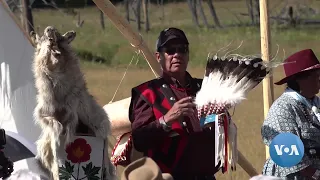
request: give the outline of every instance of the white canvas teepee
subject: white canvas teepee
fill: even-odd
[[[0,63],[0,124],[1,128],[5,129],[7,133],[13,136],[20,136],[15,138],[21,142],[28,148],[35,153],[34,143],[38,138],[42,130],[34,123],[33,116],[33,112],[36,102],[36,90],[34,86],[33,73],[32,75],[31,66],[34,49],[24,33],[21,30],[18,25],[14,20],[12,16],[11,11],[7,8],[4,0],[0,0]]]
[[[4,0],[0,0],[0,72],[0,127],[6,130],[6,134],[18,141],[28,149],[35,155],[36,153],[36,147],[35,143],[41,133],[41,129],[34,123],[33,117],[33,113],[36,103],[36,93],[31,66],[34,49],[27,37],[13,18],[14,17]],[[47,175],[39,165],[35,158],[28,156],[27,159],[22,159],[14,162],[14,169],[13,176],[9,179],[14,179],[18,176],[22,179],[30,179],[30,173],[36,173],[37,179],[46,179]],[[16,149],[12,143],[10,146],[4,147],[6,151],[10,151],[10,148]],[[24,151],[20,156],[23,158]]]

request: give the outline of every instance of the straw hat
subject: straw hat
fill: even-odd
[[[162,173],[160,169],[156,163],[150,158],[146,157],[143,157],[133,162],[126,167],[123,172],[121,178],[121,180],[173,180],[173,178],[170,174],[164,173]]]
[[[282,178],[271,176],[262,175],[259,175],[255,176],[249,179],[252,180],[282,180]]]

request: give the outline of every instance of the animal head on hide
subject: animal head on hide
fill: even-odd
[[[76,36],[76,32],[74,31],[69,31],[62,35],[57,29],[51,26],[47,26],[49,27],[46,27],[42,36],[40,36],[34,32],[31,32],[30,34],[32,42],[35,47],[35,63],[39,64],[39,63],[46,66],[51,70],[55,68],[58,64],[64,63],[68,60],[70,59],[70,55],[74,54],[72,52],[70,43],[74,40]]]

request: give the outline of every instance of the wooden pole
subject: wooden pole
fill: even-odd
[[[261,47],[262,59],[265,61],[269,62],[270,60],[270,32],[269,19],[269,15],[268,0],[260,0],[260,23],[261,43]],[[269,75],[263,80],[263,90],[264,110],[264,118],[266,118],[268,112],[270,107],[274,100],[273,82],[273,78]],[[269,149],[267,145],[266,148],[266,158],[269,158]]]
[[[252,165],[244,156],[238,149],[238,157],[239,161],[238,163],[247,173],[250,177],[256,176],[258,175],[257,171]]]
[[[149,64],[151,68],[152,69],[156,70],[156,73],[160,74],[161,71],[159,66],[158,63],[148,47],[143,41],[142,37],[135,33],[132,28],[126,20],[119,14],[117,10],[112,3],[108,0],[93,0],[93,1],[101,11],[102,11],[108,16],[111,21],[126,38],[130,41],[132,45],[136,46],[139,50],[141,50]],[[243,155],[239,151],[238,163],[251,177],[257,175],[258,175],[257,171],[255,170]]]
[[[21,14],[22,25],[24,26],[25,30],[28,34],[32,31],[34,31],[33,26],[33,19],[31,6],[29,2],[29,0],[23,0],[19,1],[21,2],[21,8],[22,16]]]
[[[143,0],[143,6],[144,16],[145,26],[145,30],[147,33],[150,29],[149,20],[149,7],[150,5],[149,0]]]

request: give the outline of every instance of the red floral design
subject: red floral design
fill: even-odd
[[[89,160],[90,160],[90,158],[91,150],[92,150],[90,145],[89,144],[88,145],[86,140],[82,138],[78,138],[73,142],[69,144],[66,148],[67,155],[67,159],[71,161],[73,163],[78,163],[85,162]]]

